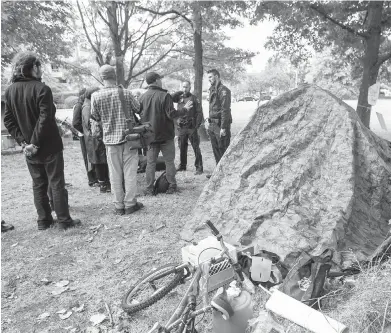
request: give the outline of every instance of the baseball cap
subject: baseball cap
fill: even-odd
[[[146,83],[149,84],[153,83],[154,82],[158,79],[161,79],[165,76],[162,76],[155,72],[151,72],[146,74]]]
[[[99,73],[102,79],[116,79],[116,75],[114,67],[106,64],[106,65],[101,66],[99,70]]]

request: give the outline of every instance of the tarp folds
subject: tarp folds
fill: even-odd
[[[366,260],[385,239],[390,228],[391,210],[391,149],[388,142],[379,138],[361,123],[354,109],[330,93],[316,86],[308,85],[286,93],[258,108],[248,123],[233,140],[204,189],[193,212],[193,218],[187,222],[181,234],[184,239],[200,239],[210,234],[203,224],[209,218],[226,237],[242,244],[256,244],[261,248],[275,253],[288,263],[296,258],[299,253],[306,251],[313,255],[319,255],[327,249],[335,249],[340,256],[341,262],[350,250],[359,260]]]

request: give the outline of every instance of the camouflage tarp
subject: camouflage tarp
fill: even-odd
[[[378,137],[362,125],[355,111],[341,100],[330,93],[315,86],[306,86],[286,93],[257,109],[248,123],[232,141],[198,200],[191,220],[187,222],[181,234],[183,239],[201,239],[209,233],[202,223],[209,218],[228,239],[243,244],[257,244],[259,248],[274,252],[288,262],[304,250],[316,256],[328,248],[336,250],[337,261],[339,252],[351,249],[359,260],[366,260],[386,237],[390,228],[391,210],[391,150],[390,143]]]

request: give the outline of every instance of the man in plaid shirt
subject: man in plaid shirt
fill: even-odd
[[[130,151],[130,145],[125,139],[124,133],[127,128],[126,117],[123,111],[119,94],[119,89],[123,89],[125,107],[129,109],[131,114],[138,113],[140,108],[139,104],[130,91],[116,85],[116,74],[114,68],[109,65],[104,65],[98,70],[103,81],[104,87],[91,95],[91,118],[102,123],[103,141],[106,146],[107,152],[107,160],[108,164],[112,190],[114,196],[115,214],[120,215],[131,214],[142,208],[143,204],[136,201],[137,185],[138,151],[134,149]]]

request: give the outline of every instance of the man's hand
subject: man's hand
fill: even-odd
[[[36,155],[39,149],[32,144],[27,144],[29,145],[25,145],[22,147],[24,154],[28,157],[32,157]]]
[[[193,103],[190,99],[184,106],[184,110],[185,108],[188,112],[193,106]]]
[[[226,136],[226,129],[221,129],[220,132],[220,136]]]

